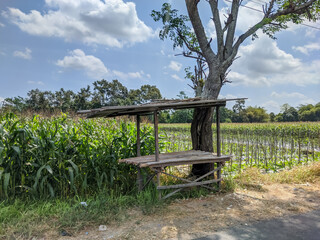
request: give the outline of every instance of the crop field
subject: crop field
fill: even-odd
[[[63,114],[59,117],[42,118],[37,115],[31,118],[23,117],[18,117],[13,114],[8,114],[0,117],[0,199],[14,198],[19,196],[33,198],[61,197],[66,198],[76,196],[89,196],[106,190],[126,194],[135,187],[136,170],[128,165],[118,163],[118,159],[136,156],[136,131],[135,124],[112,120],[101,119],[91,120],[73,119]],[[141,130],[141,154],[154,154],[154,140],[153,129],[145,125]]]
[[[34,199],[56,197],[68,198],[73,196],[86,197],[106,190],[122,194],[129,194],[135,189],[136,171],[134,167],[124,164],[119,164],[118,159],[136,156],[136,130],[135,123],[128,121],[101,119],[87,120],[71,118],[64,114],[58,117],[42,118],[36,115],[32,117],[18,117],[13,114],[0,116],[0,199],[9,199],[21,196]],[[256,166],[267,171],[276,171],[299,164],[320,160],[320,123],[290,123],[286,124],[221,124],[222,137],[221,148],[223,154],[233,155],[233,159],[224,167],[224,174],[235,173],[247,167]],[[190,131],[190,124],[161,124],[160,129],[160,152],[184,151],[192,149]],[[152,125],[144,124],[141,130],[141,155],[154,154],[154,137]]]
[[[315,161],[320,160],[320,122],[313,123],[274,123],[246,124],[237,124],[233,123],[221,124],[221,146],[222,154],[229,155],[233,155],[232,161],[226,164],[225,170],[225,174],[238,171],[245,168],[255,166],[270,171],[276,171],[286,168],[290,168],[298,164],[305,164],[311,161]],[[168,152],[177,151],[183,151],[192,149],[190,129],[190,124],[162,124],[160,127],[160,132],[167,143],[164,150]],[[213,127],[214,134],[213,139],[216,140],[215,131],[215,127]],[[214,148],[216,148],[216,142],[214,142]]]

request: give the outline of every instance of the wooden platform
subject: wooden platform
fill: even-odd
[[[221,176],[222,168],[225,162],[230,160],[231,156],[226,155],[226,156],[221,155],[220,126],[220,119],[219,108],[225,106],[227,101],[236,100],[244,100],[244,98],[240,99],[210,99],[192,98],[194,99],[174,100],[163,100],[146,104],[126,106],[111,106],[88,110],[78,111],[78,114],[84,115],[88,118],[101,117],[113,117],[125,115],[136,115],[137,119],[137,157],[133,158],[118,160],[121,162],[137,166],[137,185],[139,191],[143,190],[146,185],[152,180],[155,175],[157,176],[157,189],[160,190],[177,189],[163,197],[165,198],[169,197],[183,189],[195,186],[200,186],[211,190],[215,190],[211,186],[207,186],[213,183],[217,183],[219,190],[222,178]],[[192,151],[179,152],[160,154],[159,144],[158,127],[159,120],[158,117],[158,112],[162,110],[169,109],[207,108],[211,108],[212,107],[216,108],[216,144],[217,154],[209,152],[190,150]],[[156,155],[141,156],[140,123],[140,116],[149,114],[153,114],[154,118],[155,154]],[[212,171],[206,173],[194,180],[187,179],[175,176],[165,171],[164,167],[171,166],[201,164],[203,163],[211,163],[216,165]],[[160,175],[162,174],[167,175],[175,178],[186,183],[167,186],[161,186]],[[142,168],[149,168],[154,172],[145,183],[142,174]],[[211,180],[206,180],[207,177],[211,177]],[[161,198],[161,193],[159,190],[159,198]]]
[[[143,156],[119,160],[119,162],[122,162],[135,165],[141,168],[146,167],[156,168],[161,167],[172,166],[185,165],[205,163],[225,162],[230,160],[231,156],[228,155],[220,156],[219,157],[214,153],[196,150],[191,150],[189,151],[181,152],[165,153],[159,155],[159,161],[155,161],[155,155]]]

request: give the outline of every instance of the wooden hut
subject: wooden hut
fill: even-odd
[[[113,117],[127,115],[136,115],[137,123],[137,157],[118,160],[121,162],[137,166],[138,171],[137,182],[139,190],[143,190],[144,186],[141,174],[141,168],[150,168],[154,173],[145,184],[146,185],[157,174],[157,190],[171,189],[175,190],[163,197],[164,198],[169,197],[183,189],[188,187],[199,186],[214,190],[209,184],[216,183],[220,189],[222,177],[221,179],[221,169],[225,162],[230,160],[232,156],[226,155],[221,155],[220,142],[220,124],[219,107],[225,106],[227,101],[241,100],[243,99],[230,99],[208,100],[203,100],[199,98],[191,98],[193,99],[177,100],[161,100],[145,104],[126,106],[109,106],[96,109],[79,111],[78,114],[85,114],[87,118],[104,117]],[[169,109],[177,109],[198,108],[211,107],[216,108],[216,131],[217,153],[208,152],[196,150],[184,151],[185,152],[159,153],[158,127],[158,115],[159,111]],[[155,155],[141,156],[140,151],[140,116],[146,115],[150,115],[151,113],[154,117],[155,151]],[[163,169],[168,166],[175,166],[184,165],[199,164],[201,163],[213,163],[217,165],[213,170],[193,180],[182,178],[168,173]],[[161,186],[160,179],[161,173],[178,179],[186,183],[173,185]],[[204,178],[213,176],[216,171],[217,178],[215,179],[203,180]],[[161,192],[159,192],[159,196],[161,197]]]

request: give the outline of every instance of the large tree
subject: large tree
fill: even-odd
[[[194,84],[201,87],[200,96],[204,99],[216,99],[220,92],[221,88],[226,81],[228,70],[237,56],[240,45],[250,36],[255,37],[257,30],[262,29],[263,32],[273,38],[275,32],[287,28],[287,24],[291,22],[298,24],[307,19],[314,21],[319,19],[320,0],[264,0],[265,3],[261,9],[264,13],[260,21],[254,24],[246,31],[237,36],[238,32],[236,31],[239,11],[243,0],[230,0],[231,5],[225,21],[222,22],[220,16],[222,15],[221,8],[223,1],[215,0],[206,0],[209,8],[212,14],[211,18],[215,27],[216,41],[208,37],[201,19],[198,9],[199,0],[185,0],[188,16],[178,15],[176,10],[171,8],[170,4],[167,3],[163,4],[161,11],[153,11],[151,14],[155,21],[162,21],[164,26],[159,35],[161,39],[168,37],[174,41],[174,47],[180,46],[186,49],[183,53],[184,56],[197,59],[197,62],[208,68],[208,73],[205,77],[205,79],[199,78],[199,69],[195,74],[201,82]],[[211,108],[199,108],[194,111],[194,116],[191,129],[193,148],[197,150],[213,151],[212,136],[212,131],[211,127],[213,111]],[[206,164],[204,165],[198,165],[193,167],[193,173],[198,175],[210,169],[210,165]],[[191,26],[186,22],[191,21]],[[212,47],[215,41],[216,47]]]

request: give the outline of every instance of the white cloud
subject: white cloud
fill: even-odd
[[[277,42],[263,35],[258,39],[245,46],[240,47],[239,52],[240,59],[236,60],[232,66],[232,71],[228,76],[233,83],[232,85],[261,86],[269,86],[283,84],[288,84],[288,83],[299,86],[305,86],[311,84],[320,84],[320,67],[319,69],[320,60],[315,60],[305,63],[280,49],[277,45]]]
[[[151,75],[149,74],[145,74],[142,70],[138,72],[133,72],[125,73],[120,71],[114,70],[112,72],[114,76],[119,78],[120,79],[126,80],[131,79],[140,79],[151,78]]]
[[[206,33],[208,37],[208,38],[212,38],[212,40],[215,40],[216,38],[216,34],[214,22],[213,23],[212,19],[210,19],[207,25],[207,28]],[[222,23],[224,22],[221,19]]]
[[[24,53],[23,51],[15,51],[13,54],[13,56],[20,58],[26,59],[29,60],[33,57],[31,55],[32,51],[28,48],[25,48],[25,49]]]
[[[127,73],[116,70],[108,70],[102,61],[98,58],[92,55],[87,55],[80,49],[76,49],[68,53],[70,54],[62,59],[57,61],[55,64],[65,69],[81,70],[85,72],[89,77],[94,79],[106,77],[116,77],[121,80],[136,79],[142,79],[151,78],[151,75],[143,72],[145,71],[129,72]],[[63,71],[58,71],[61,73]]]
[[[41,81],[27,81],[28,84],[39,85],[43,85],[45,84]]]
[[[298,51],[299,51],[304,54],[308,55],[309,53],[313,51],[317,51],[320,50],[320,43],[314,42],[315,43],[310,43],[306,45],[302,46],[293,46],[292,49]]]
[[[62,60],[59,60],[55,63],[59,66],[66,69],[70,69],[83,70],[87,73],[88,76],[95,79],[96,78],[101,78],[107,74],[108,70],[100,59],[96,57],[91,55],[87,55],[80,49],[75,49],[69,53],[69,56],[65,56]]]
[[[174,61],[171,61],[168,67],[173,70],[178,72],[179,71],[181,70],[182,64],[178,62]]]
[[[69,41],[79,41],[90,44],[101,44],[113,47],[121,47],[127,44],[132,44],[138,42],[143,42],[154,36],[152,29],[138,18],[136,10],[135,3],[131,2],[123,2],[123,0],[110,0],[106,1],[96,0],[45,0],[47,6],[50,10],[42,14],[38,11],[31,9],[30,13],[25,13],[18,9],[9,7],[7,11],[2,12],[2,15],[18,26],[21,30],[30,34],[49,37],[59,37]]]
[[[183,81],[185,80],[181,78],[176,74],[171,75],[172,78],[179,81]]]
[[[243,5],[246,7],[240,7],[239,10],[239,16],[237,22],[237,30],[244,32],[246,31],[255,24],[259,22],[263,17],[263,12],[259,12],[260,10],[262,11],[262,7],[263,3],[257,5],[257,3],[253,1],[249,1],[245,4]],[[228,21],[226,20],[228,19],[224,16],[228,16],[229,11],[230,13],[231,4],[228,0],[223,2],[229,7],[222,8],[220,16],[222,27],[224,27],[224,22]],[[252,10],[252,8],[256,9],[259,11]]]
[[[316,102],[316,101],[301,93],[295,92],[287,93],[289,92],[284,92],[278,93],[274,91],[271,93],[271,97],[276,98],[274,99],[279,99],[287,101],[294,100],[299,104],[315,104]]]
[[[5,27],[5,25],[4,24],[0,22],[0,27]]]
[[[261,106],[265,108],[270,112],[279,113],[283,104],[287,103],[291,106],[296,107],[302,104],[314,104],[317,102],[316,101],[301,93],[297,92],[283,92],[279,93],[274,91],[270,94],[271,100],[268,101],[261,104]]]
[[[267,111],[276,113],[280,112],[281,106],[277,101],[271,100],[269,101],[268,101],[264,103],[261,104],[261,108],[262,107],[266,109],[267,109]]]

